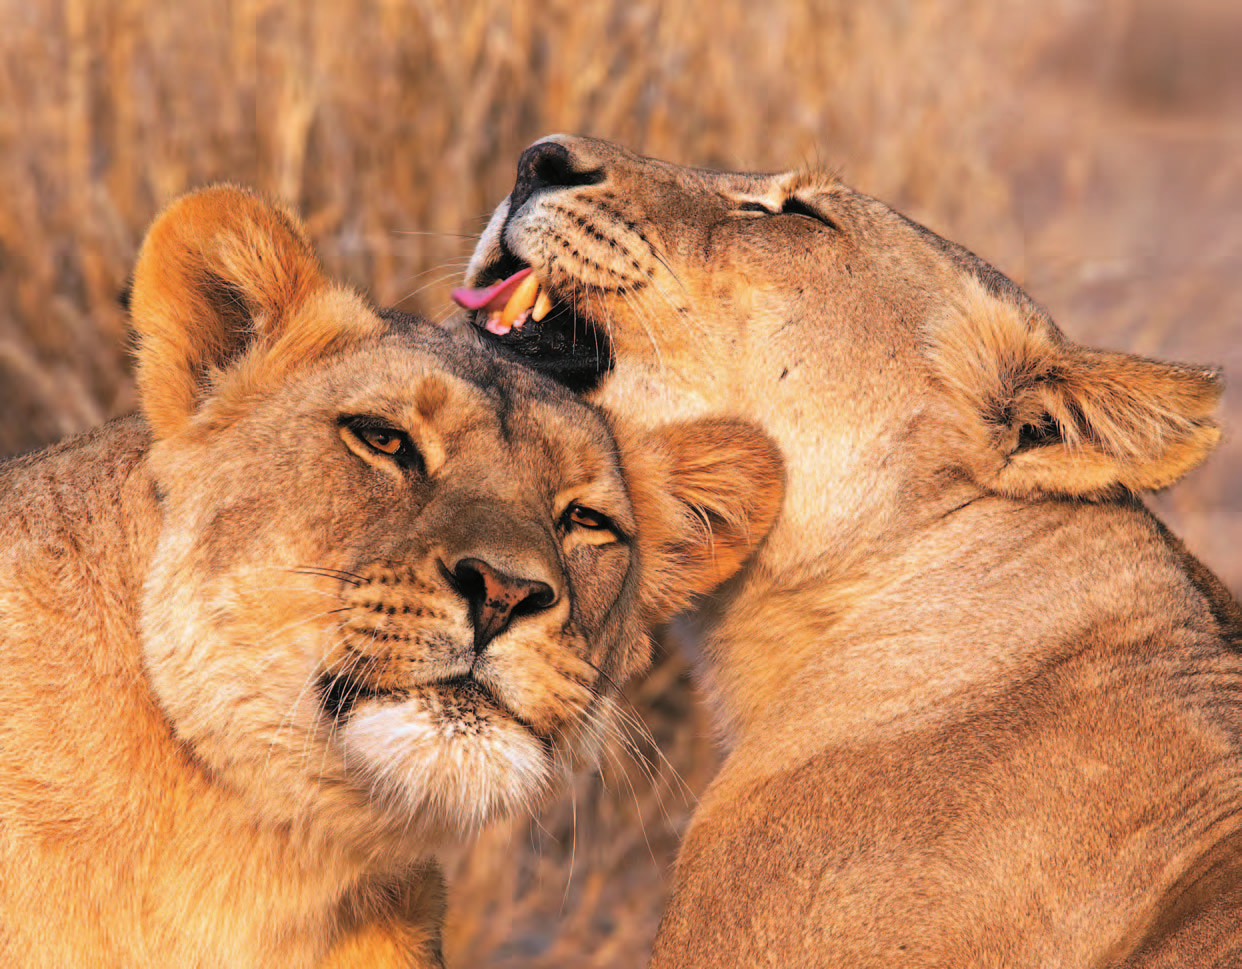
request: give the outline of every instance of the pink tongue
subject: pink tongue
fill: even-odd
[[[457,288],[452,291],[451,297],[459,306],[471,310],[485,310],[492,312],[502,311],[516,287],[533,270],[528,267],[517,272],[509,277],[486,288]]]

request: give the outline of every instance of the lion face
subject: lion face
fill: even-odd
[[[765,555],[854,557],[863,546],[904,534],[980,493],[1024,498],[1052,495],[1094,497],[1166,486],[1203,458],[1218,436],[1211,414],[1221,389],[1213,372],[1075,347],[1014,283],[974,255],[820,171],[756,175],[691,169],[641,157],[605,142],[556,134],[526,149],[510,196],[497,208],[455,297],[481,340],[520,355],[609,409],[647,424],[703,413],[743,414],[761,421],[786,454],[789,471],[784,512]]]
[[[210,434],[188,432],[161,443],[154,457],[169,519],[144,602],[149,660],[166,705],[183,726],[202,716],[203,697],[264,730],[255,740],[252,769],[271,772],[281,756],[318,774],[364,774],[405,813],[469,828],[537,798],[573,750],[588,751],[607,714],[609,677],[620,683],[643,659],[633,576],[636,523],[610,434],[598,414],[569,400],[539,398],[509,379],[482,387],[447,370],[442,352],[415,334],[395,336],[290,377],[276,392]],[[238,677],[239,647],[251,674]]]
[[[236,190],[221,189],[186,198],[153,228],[136,271],[133,299],[143,406],[155,438],[149,460],[165,518],[140,609],[143,645],[152,684],[178,735],[219,779],[246,792],[256,809],[274,819],[314,815],[370,845],[414,833],[420,842],[467,833],[497,816],[536,804],[575,757],[588,756],[609,726],[615,686],[648,662],[645,627],[733,572],[768,527],[779,502],[780,463],[760,433],[728,421],[694,425],[694,435],[719,446],[722,461],[707,468],[676,435],[612,431],[599,412],[533,373],[463,346],[421,321],[373,310],[353,294],[323,280],[295,222]],[[623,473],[622,457],[645,481],[631,486]],[[700,515],[719,524],[705,532]]]
[[[529,355],[565,383],[587,389],[637,383],[636,369],[647,371],[648,385],[671,386],[700,401],[682,403],[692,410],[732,402],[747,392],[731,380],[743,364],[752,376],[767,379],[766,366],[779,359],[778,380],[799,382],[800,370],[817,370],[821,359],[844,356],[878,363],[911,343],[910,323],[927,313],[957,272],[948,251],[926,241],[931,235],[874,200],[854,192],[824,172],[749,175],[689,169],[637,156],[618,146],[589,139],[553,136],[526,150],[513,191],[495,212],[467,270],[467,288],[456,294],[491,341]],[[849,398],[865,388],[845,385],[862,366],[852,365],[816,396]],[[786,366],[798,351],[809,355],[801,369]],[[531,271],[516,287],[504,283]],[[814,333],[801,324],[815,321]]]

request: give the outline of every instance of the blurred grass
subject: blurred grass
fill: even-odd
[[[1235,61],[1242,18],[1226,0],[1122,0],[1109,4],[998,5],[975,0],[849,0],[571,3],[566,0],[340,0],[333,4],[128,0],[0,0],[0,454],[24,450],[132,408],[124,317],[116,301],[147,223],[166,200],[194,185],[225,179],[259,186],[299,206],[330,270],[370,290],[379,302],[440,317],[478,229],[510,185],[518,152],[541,134],[561,130],[608,137],[671,161],[728,168],[781,169],[808,162],[840,166],[848,180],[969,246],[1029,287],[1072,336],[1087,342],[1224,366],[1242,375],[1242,86]],[[588,775],[536,824],[516,823],[487,833],[478,848],[447,859],[455,883],[447,944],[455,966],[640,966],[658,915],[663,878],[694,797],[711,776],[715,757],[680,654],[670,650],[630,693],[634,712],[649,724],[668,763],[646,741],[608,752],[602,776]],[[1242,588],[1242,397],[1231,385],[1224,410],[1231,437],[1206,467],[1157,503],[1173,524],[1235,590]]]

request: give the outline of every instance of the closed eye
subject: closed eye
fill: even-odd
[[[779,210],[774,210],[761,203],[750,201],[739,203],[737,207],[738,211],[759,213],[769,215],[793,215],[811,219],[836,231],[840,231],[840,227],[831,219],[822,213],[817,211],[796,196],[789,196],[783,202]]]
[[[817,211],[795,196],[789,196],[784,201],[780,210],[782,214],[789,214],[801,216],[817,221],[836,231],[840,231],[840,227],[836,223],[821,212]]]

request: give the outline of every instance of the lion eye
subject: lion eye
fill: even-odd
[[[562,524],[566,527],[573,526],[595,531],[613,530],[614,526],[610,519],[604,514],[577,503],[570,505],[562,515]]]
[[[343,431],[348,432],[359,444],[372,453],[390,458],[400,467],[421,474],[425,473],[422,455],[406,433],[368,417],[346,417],[341,420]]]
[[[759,213],[769,215],[794,215],[810,219],[840,232],[839,226],[831,219],[822,213],[817,211],[796,196],[789,196],[783,201],[779,210],[774,210],[761,203],[751,201],[743,202],[738,205],[738,211]]]
[[[377,450],[390,455],[396,455],[401,449],[404,444],[403,435],[394,432],[383,430],[363,430],[360,435],[366,443]]]
[[[839,232],[839,226],[825,215],[817,211],[795,196],[790,196],[784,200],[780,210],[781,214],[791,214],[805,217],[816,221]]]

